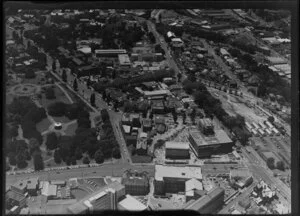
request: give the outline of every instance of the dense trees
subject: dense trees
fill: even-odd
[[[73,82],[73,89],[76,91],[78,91],[78,85],[76,77]]]
[[[47,136],[46,146],[48,148],[46,149],[53,150],[57,148],[58,140],[57,136],[55,132],[51,132],[53,133],[49,133]]]
[[[82,161],[84,165],[85,164],[89,164],[90,162],[90,161],[88,157],[84,157]]]
[[[31,69],[25,69],[25,78],[28,79],[32,79],[36,77],[36,76],[35,72]]]
[[[64,103],[59,101],[60,102],[56,102],[51,104],[47,107],[48,113],[49,115],[58,117],[59,115],[59,117],[65,115],[67,104]]]
[[[67,74],[65,69],[63,69],[62,74],[62,80],[65,82],[67,82]]]
[[[275,163],[275,161],[273,157],[271,157],[267,159],[267,165],[272,171],[275,167],[274,161]]]
[[[104,162],[104,156],[101,150],[102,149],[100,149],[96,151],[94,158],[95,158],[95,162],[99,164],[100,164]]]
[[[121,157],[121,155],[119,147],[115,147],[112,152],[112,154],[113,158],[120,159]]]
[[[95,107],[95,93],[92,93],[90,97],[90,101],[91,105]]]
[[[33,158],[34,168],[36,171],[41,170],[45,169],[44,168],[44,164],[42,156],[40,151],[35,151],[33,155]]]
[[[54,89],[50,87],[48,87],[47,89],[46,87],[45,95],[47,99],[52,100],[50,99],[55,99],[56,98]]]
[[[36,151],[39,150],[40,144],[37,139],[33,138],[32,137],[29,141],[29,150],[30,154],[31,154]]]
[[[273,116],[269,116],[268,119],[268,120],[270,123],[274,123],[275,120]]]
[[[60,152],[57,148],[54,153],[54,160],[56,164],[60,164],[62,161],[61,154],[60,156]]]
[[[282,171],[285,171],[285,166],[283,161],[278,161],[276,164],[276,168]]]

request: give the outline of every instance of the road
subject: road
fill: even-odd
[[[144,171],[148,172],[150,176],[154,176],[154,165],[141,165],[119,164],[104,164],[98,167],[80,168],[64,170],[52,171],[42,171],[33,173],[16,175],[6,175],[6,184],[11,185],[19,180],[24,179],[30,177],[38,177],[42,180],[65,180],[71,178],[79,177],[83,177],[106,176],[118,176],[118,177],[122,176],[125,170],[130,169],[140,171]]]
[[[222,210],[217,213],[220,214],[229,214],[229,209],[234,205],[238,204],[238,202],[243,200],[251,193],[253,189],[256,185],[256,184],[254,181],[251,185],[242,192],[234,199],[227,204]]]
[[[281,199],[282,203],[283,203],[290,208],[291,206],[291,190],[282,182],[277,178],[273,176],[273,172],[270,170],[264,165],[261,165],[266,163],[260,160],[262,160],[258,155],[254,155],[253,150],[250,154],[242,149],[242,153],[244,157],[248,159],[248,163],[247,164],[249,169],[252,173],[255,178],[264,180],[267,184],[273,187],[276,186],[279,190],[279,196]],[[257,162],[261,163],[260,165],[256,162],[254,161],[259,161]]]
[[[181,73],[182,75],[182,79],[184,79],[186,78],[184,74],[182,74],[176,63],[170,53],[170,51],[168,47],[168,45],[164,39],[164,37],[162,36],[156,31],[155,24],[154,25],[151,21],[147,20],[148,28],[153,34],[155,36],[156,40],[161,46],[162,48],[165,52],[166,59],[168,64],[169,68],[173,69],[175,71],[175,75],[178,75],[176,74]]]

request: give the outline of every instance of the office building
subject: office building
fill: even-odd
[[[115,181],[110,184],[105,186],[97,191],[93,193],[88,195],[79,201],[77,203],[70,206],[68,208],[69,213],[74,214],[78,214],[91,213],[99,211],[108,210],[116,210],[117,208],[117,204],[120,199],[125,196],[125,187],[118,182]]]
[[[202,174],[201,169],[200,167],[182,166],[172,166],[156,165],[155,168],[154,192],[154,193],[158,195],[162,195],[166,193],[172,193],[185,192],[185,182],[193,178],[194,178],[200,181],[202,180]]]
[[[122,179],[122,183],[125,187],[125,193],[128,194],[135,196],[143,196],[148,194],[150,189],[149,179],[146,173],[136,173],[129,170],[126,170],[124,174]]]
[[[227,153],[231,151],[232,151],[233,142],[223,130],[215,130],[213,135],[208,136],[204,136],[200,131],[196,130],[193,130],[189,132],[189,136],[188,138],[190,142],[190,146],[193,151],[197,157],[209,157],[214,154]]]
[[[166,142],[165,145],[165,157],[169,159],[189,159],[190,157],[189,149],[190,151],[189,143],[187,142]]]
[[[209,118],[203,118],[205,119],[201,119],[198,121],[198,125],[201,132],[205,135],[213,135],[214,133],[214,126],[212,122]]]
[[[225,193],[224,189],[217,187],[208,192],[207,195],[203,196],[200,198],[194,201],[192,200],[187,203],[186,204],[183,208],[183,209],[188,210],[193,210],[198,212],[201,214],[212,214],[216,213],[220,210],[224,203],[224,197]]]

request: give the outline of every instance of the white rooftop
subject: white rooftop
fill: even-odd
[[[119,202],[118,205],[122,207],[121,208],[131,211],[143,211],[147,209],[147,206],[146,206],[142,203],[130,195],[126,195],[126,198]]]
[[[188,150],[189,148],[189,143],[187,142],[176,142],[170,141],[165,143],[165,148],[168,149],[181,149]]]
[[[203,186],[201,182],[194,178],[191,179],[185,182],[185,187],[186,195],[188,196],[192,196],[194,195],[194,191],[192,190],[203,190]]]
[[[198,179],[202,179],[202,176],[201,167],[187,167],[189,166],[184,167],[176,166],[172,166],[156,165],[155,168],[155,179],[160,181],[164,178],[166,177],[173,178],[178,178],[191,179],[193,178]]]
[[[130,133],[130,126],[127,125],[123,125],[123,130],[124,128],[125,133]]]
[[[82,47],[77,50],[85,54],[90,54],[91,52],[91,48],[89,47]]]
[[[167,90],[157,90],[155,91],[144,91],[144,95],[147,96],[151,96],[162,95],[167,94],[170,92]]]

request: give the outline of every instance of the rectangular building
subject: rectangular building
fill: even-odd
[[[184,207],[185,210],[193,210],[198,212],[201,214],[211,214],[216,213],[222,208],[224,201],[225,192],[224,189],[218,187],[216,188],[211,190],[204,196],[193,202],[192,202]]]
[[[172,193],[185,192],[185,182],[190,179],[194,178],[201,181],[202,180],[202,176],[201,167],[183,166],[172,166],[156,165],[155,168],[154,192],[154,193],[158,195],[162,195],[166,193]]]
[[[144,91],[144,95],[146,98],[151,100],[156,99],[161,99],[168,95],[169,93],[169,91],[167,90],[156,90],[154,91]]]
[[[190,146],[191,148],[194,152],[197,157],[209,157],[213,154],[227,153],[231,151],[232,149],[233,143],[231,139],[228,136],[225,131],[221,130],[215,130],[215,135],[205,136],[199,132],[201,131],[194,130],[189,133],[189,137],[188,138],[190,142]]]
[[[126,198],[122,200],[122,201],[118,203],[118,210],[123,211],[143,211],[147,210],[147,206],[145,205],[141,202],[130,195],[126,195]]]
[[[188,142],[166,142],[165,145],[165,155],[167,159],[188,159],[190,158],[189,149],[190,149],[189,144]]]
[[[121,67],[124,69],[129,69],[131,66],[131,62],[129,57],[128,54],[119,54],[118,56],[120,68]]]
[[[95,50],[95,53],[96,57],[115,57],[117,58],[119,54],[125,54],[128,52],[124,49],[110,49],[104,50],[99,49]]]
[[[148,176],[144,173],[135,173],[128,171],[126,171],[122,179],[122,183],[125,187],[125,193],[128,194],[135,196],[144,196],[148,194],[150,190],[150,186]]]
[[[209,118],[203,118],[205,119],[200,119],[198,123],[199,127],[201,132],[206,135],[210,135],[214,134],[214,126],[212,122]]]

